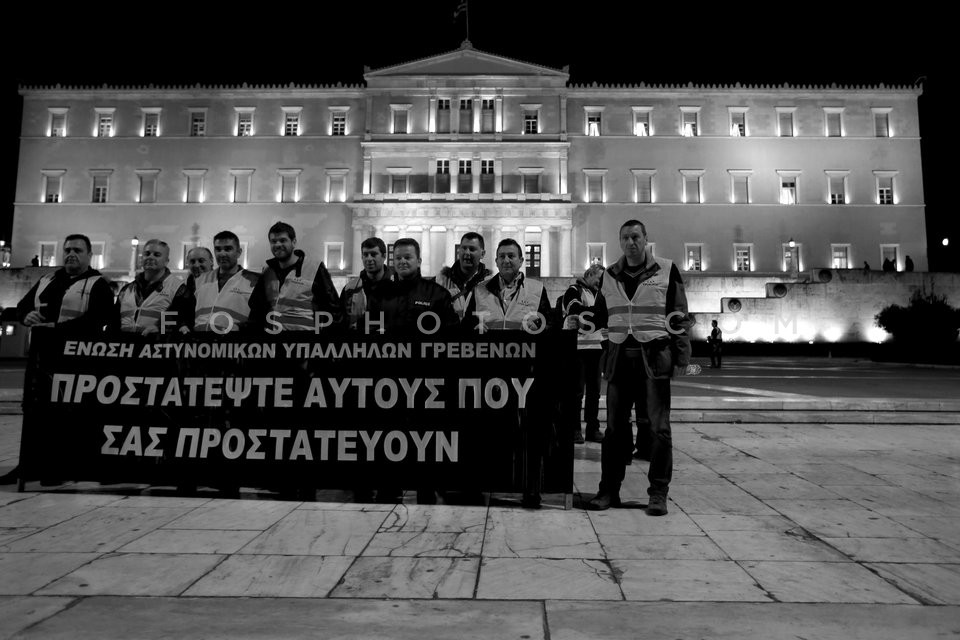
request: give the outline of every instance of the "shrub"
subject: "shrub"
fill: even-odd
[[[914,292],[906,308],[896,304],[885,307],[875,317],[875,324],[893,335],[894,341],[904,344],[931,346],[949,344],[956,341],[960,327],[960,309],[955,309],[948,304],[946,296],[938,296],[932,293],[924,294],[919,290]]]

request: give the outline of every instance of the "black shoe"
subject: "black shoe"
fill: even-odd
[[[649,498],[648,505],[646,508],[646,514],[650,516],[662,516],[667,514],[668,510],[667,511],[666,497],[659,495],[651,495]]]
[[[646,461],[650,461],[651,457],[649,451],[641,451],[640,449],[636,449],[633,453],[632,457],[636,459]]]
[[[582,431],[579,430],[574,433],[574,437],[573,440],[574,444],[583,444],[585,441]]]
[[[538,493],[525,493],[522,498],[521,505],[523,508],[532,509],[541,509],[541,495]]]
[[[586,440],[590,442],[601,443],[603,440],[603,434],[599,431],[594,431],[588,430],[586,434]]]
[[[596,511],[606,510],[612,507],[621,507],[621,502],[619,496],[601,491],[586,503],[586,508],[589,510],[598,510]]]
[[[19,466],[16,466],[10,471],[0,477],[0,485],[16,484],[19,479]]]

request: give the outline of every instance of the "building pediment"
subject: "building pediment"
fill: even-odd
[[[554,80],[562,86],[567,82],[569,75],[565,69],[559,70],[531,63],[515,60],[473,49],[467,42],[460,49],[450,52],[374,70],[367,70],[364,77],[369,86],[391,84],[391,80],[414,77],[456,77],[460,76],[487,77],[535,77]]]

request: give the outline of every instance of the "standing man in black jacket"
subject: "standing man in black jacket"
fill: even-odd
[[[462,237],[459,244],[457,259],[452,266],[443,268],[435,281],[448,290],[452,296],[454,308],[462,322],[467,309],[472,301],[475,287],[489,280],[494,274],[481,262],[485,255],[484,240],[481,234],[474,232],[467,232]]]

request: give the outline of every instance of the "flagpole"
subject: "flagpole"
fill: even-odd
[[[470,38],[469,37],[469,0],[465,0],[466,8],[465,7],[466,19],[466,39],[469,43]]]

